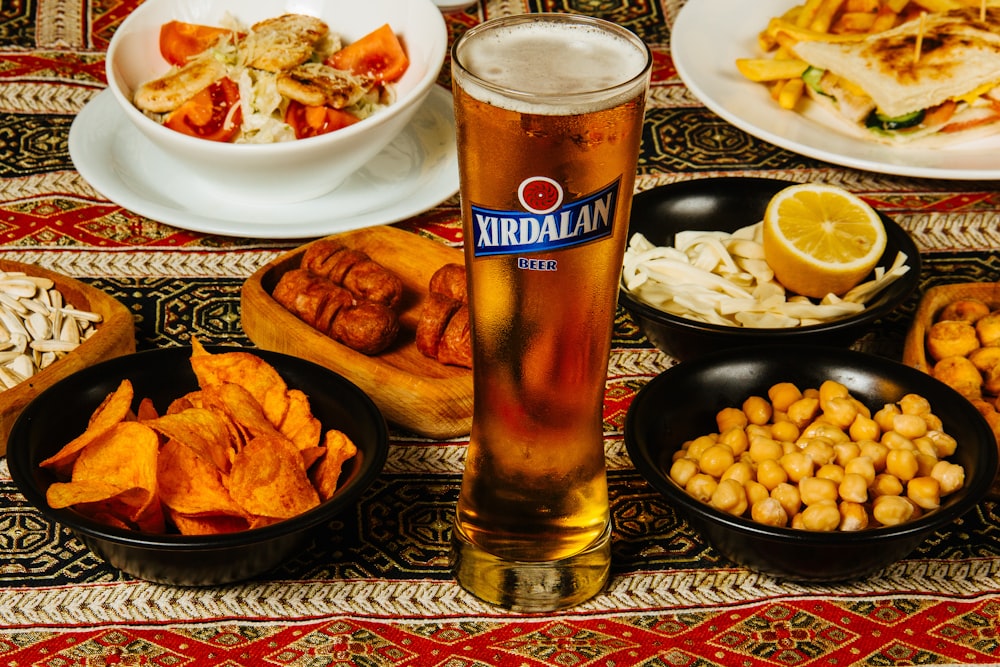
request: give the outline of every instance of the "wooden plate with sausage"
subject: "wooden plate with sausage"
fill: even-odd
[[[261,268],[244,283],[241,294],[242,324],[249,338],[259,347],[305,358],[337,372],[353,382],[373,399],[389,421],[426,437],[445,439],[467,435],[471,427],[473,395],[471,369],[446,365],[421,353],[417,348],[415,337],[421,311],[428,298],[430,277],[445,264],[465,264],[462,251],[396,227],[383,226],[362,229],[319,239],[283,255]],[[392,345],[377,354],[367,355],[340,343],[301,320],[272,297],[272,292],[285,273],[299,268],[303,257],[311,245],[331,240],[361,252],[400,277],[403,287],[402,296],[396,307],[399,319],[399,331]]]

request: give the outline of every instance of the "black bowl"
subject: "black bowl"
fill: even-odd
[[[622,286],[620,290],[620,302],[655,346],[676,359],[684,360],[717,350],[763,344],[801,344],[849,347],[871,329],[876,321],[900,306],[918,286],[921,266],[919,251],[906,231],[888,217],[880,213],[887,232],[887,246],[877,266],[889,267],[900,250],[907,255],[908,272],[879,293],[860,313],[820,324],[788,328],[747,328],[706,323],[665,312],[637,298]],[[686,230],[731,232],[762,220],[767,204],[776,193],[794,183],[775,179],[726,177],[688,181],[656,187],[638,194],[633,198],[628,237],[640,232],[652,243],[659,246],[673,246],[675,233]]]
[[[302,515],[262,528],[214,536],[155,535],[111,527],[90,520],[71,509],[52,510],[46,501],[46,490],[55,479],[38,464],[83,431],[92,412],[126,377],[133,383],[136,400],[149,396],[161,412],[174,399],[199,387],[190,365],[191,347],[171,347],[124,356],[89,367],[51,386],[28,405],[15,422],[8,441],[8,462],[12,479],[30,504],[51,520],[69,528],[92,552],[122,571],[144,580],[177,585],[214,585],[246,579],[265,572],[298,554],[336,515],[355,504],[360,494],[375,480],[384,465],[388,450],[387,424],[377,407],[361,390],[340,375],[311,362],[266,350],[246,349],[273,366],[290,387],[306,392],[313,412],[325,430],[336,428],[347,434],[357,446],[358,454],[344,465],[336,495]],[[235,351],[234,347],[206,347],[212,353]]]
[[[866,576],[906,556],[934,531],[945,530],[986,496],[996,475],[998,460],[996,442],[986,421],[963,396],[926,374],[888,359],[847,349],[808,346],[759,348],[725,351],[678,364],[657,376],[636,395],[627,414],[624,433],[627,450],[637,470],[725,557],[754,570],[796,581],[833,582]],[[965,467],[965,487],[942,499],[941,507],[901,526],[872,528],[856,532],[818,532],[772,527],[722,512],[690,496],[667,476],[673,453],[687,440],[715,431],[715,415],[722,407],[739,406],[749,395],[766,395],[767,388],[778,382],[792,381],[801,388],[818,387],[827,379],[840,382],[873,411],[912,392],[929,399],[933,411],[942,421],[944,431],[957,439],[958,449],[949,459]]]

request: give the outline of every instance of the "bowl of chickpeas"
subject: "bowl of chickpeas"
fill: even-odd
[[[907,556],[935,531],[944,531],[987,496],[997,472],[998,454],[993,435],[984,417],[956,391],[923,372],[889,359],[853,350],[820,346],[766,346],[722,351],[675,365],[657,376],[635,396],[625,420],[625,445],[638,472],[724,557],[753,570],[797,582],[836,582],[866,577]]]

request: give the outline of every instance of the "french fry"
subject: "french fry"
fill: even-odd
[[[869,32],[874,24],[878,14],[867,12],[843,12],[832,27],[832,31],[838,33],[863,32]]]
[[[796,107],[804,92],[804,81],[800,78],[790,79],[782,86],[778,96],[778,104],[782,109],[792,110]]]
[[[809,26],[810,29],[817,32],[828,32],[834,20],[837,13],[843,4],[844,0],[823,0],[815,16]]]
[[[844,7],[844,11],[848,13],[861,12],[875,14],[881,6],[879,0],[846,0]]]
[[[910,0],[884,0],[884,4],[883,7],[890,9],[894,13],[898,15],[903,11],[907,4],[909,4]]]
[[[930,13],[935,13],[946,12],[950,10],[962,7],[963,3],[958,0],[913,0],[914,4],[918,5]]]
[[[746,58],[736,60],[736,65],[741,74],[751,81],[760,82],[799,78],[808,66],[804,61],[796,59]]]
[[[887,30],[895,26],[899,18],[898,11],[894,9],[888,4],[880,8],[873,23],[868,32],[872,34]]]
[[[770,34],[774,35],[776,39],[779,33],[785,33],[799,41],[853,42],[865,39],[866,35],[856,33],[838,34],[817,31],[807,28],[801,28],[792,23],[787,22],[777,18],[771,18],[767,29]]]
[[[786,20],[790,20],[800,27],[806,28],[811,24],[815,17],[823,0],[806,0],[805,4],[801,6],[801,10],[797,16],[793,18],[785,16]]]

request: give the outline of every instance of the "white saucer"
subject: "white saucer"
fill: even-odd
[[[254,238],[301,238],[321,236],[400,221],[434,207],[458,191],[458,175],[453,108],[450,92],[435,85],[408,128],[375,158],[332,193],[304,202],[268,206],[225,199],[212,191],[211,185],[186,174],[182,166],[147,140],[127,121],[109,90],[102,91],[83,108],[71,124],[68,149],[76,169],[98,191],[118,205],[165,224],[203,233]]]

